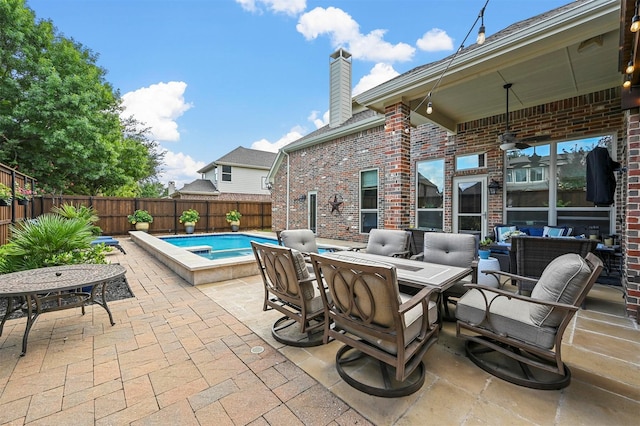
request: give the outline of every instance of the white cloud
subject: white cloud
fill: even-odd
[[[262,13],[262,10],[259,5],[262,5],[273,12],[278,13],[284,13],[290,15],[296,15],[306,9],[306,0],[234,0],[245,10],[256,13]]]
[[[328,124],[330,117],[330,113],[328,109],[322,116],[322,118],[319,117],[319,111],[315,111],[312,111],[308,118],[308,120],[312,122],[316,128],[317,129],[318,129]]]
[[[377,63],[370,71],[367,75],[363,76],[353,89],[353,96],[354,96],[389,80],[399,75],[399,74],[391,65],[384,63]]]
[[[431,52],[453,50],[453,40],[443,29],[433,28],[424,34],[421,38],[417,40],[416,44],[421,50]]]
[[[252,143],[251,149],[253,149],[271,152],[277,152],[281,148],[290,143],[297,140],[303,136],[304,128],[297,126],[292,128],[288,133],[275,142],[271,142],[266,139],[262,139]]]
[[[177,190],[181,188],[186,184],[200,178],[200,174],[196,172],[207,164],[204,162],[195,160],[191,157],[180,152],[176,153],[165,149],[163,172],[159,174],[159,181],[166,185],[170,181],[175,181]]]
[[[312,40],[324,34],[328,35],[334,48],[342,46],[356,58],[362,60],[393,62],[411,60],[415,52],[415,48],[405,43],[392,44],[383,40],[386,30],[376,29],[365,35],[360,33],[359,24],[348,14],[339,8],[331,7],[325,8],[318,7],[302,15],[299,19],[296,29],[308,40]]]
[[[127,93],[122,96],[124,110],[121,116],[125,117],[134,116],[139,121],[143,123],[145,128],[150,127],[152,138],[159,141],[179,141],[180,135],[176,119],[193,106],[185,102],[184,95],[187,86],[185,82],[172,81],[167,83],[159,83]]]

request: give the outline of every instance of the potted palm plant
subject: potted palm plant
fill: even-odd
[[[480,258],[483,259],[488,259],[490,255],[491,251],[490,252],[490,247],[493,242],[490,238],[483,238],[479,243],[479,249],[478,253]]]
[[[226,214],[226,219],[228,223],[230,223],[233,232],[237,232],[239,229],[241,214],[241,213],[236,210],[232,210]]]
[[[11,188],[4,184],[0,183],[0,205],[3,206],[10,206],[12,202],[13,194]]]
[[[183,211],[179,219],[180,223],[183,223],[185,227],[185,231],[188,235],[194,233],[195,225],[198,221],[200,217],[198,212],[194,209],[189,209],[184,211]]]
[[[149,224],[153,222],[153,218],[151,214],[146,210],[137,210],[132,214],[127,216],[129,223],[134,224],[137,230],[147,232],[149,228]]]

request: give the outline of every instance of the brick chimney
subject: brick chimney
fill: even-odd
[[[347,121],[352,115],[352,101],[351,90],[352,82],[351,61],[350,59],[352,55],[345,50],[341,48],[331,55],[332,60],[330,63],[330,100],[329,111],[330,115],[329,126],[333,128],[337,127]]]

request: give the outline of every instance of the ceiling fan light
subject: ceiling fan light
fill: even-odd
[[[500,145],[500,149],[503,151],[507,151],[515,149],[516,145],[516,142],[505,142],[507,143],[503,143]]]

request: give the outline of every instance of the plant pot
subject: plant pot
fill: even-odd
[[[489,259],[491,251],[490,250],[480,249],[478,252],[480,258],[483,259]]]
[[[185,232],[188,234],[193,234],[195,229],[195,222],[185,222],[184,224],[185,228]]]
[[[240,223],[239,221],[234,221],[230,222],[232,232],[238,232]]]
[[[29,201],[28,199],[18,199],[17,201],[19,205],[28,205]]]
[[[11,206],[11,200],[8,201],[3,199],[0,199],[0,206]]]
[[[147,222],[137,222],[135,225],[136,230],[146,232],[148,232],[149,227],[149,223]]]

